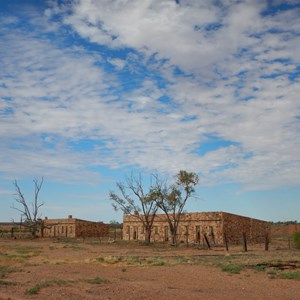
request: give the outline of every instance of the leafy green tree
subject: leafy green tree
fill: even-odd
[[[117,182],[117,187],[119,191],[119,194],[113,191],[110,191],[109,198],[112,202],[112,206],[116,211],[120,210],[126,215],[130,215],[136,217],[143,225],[145,232],[145,241],[150,244],[151,236],[151,231],[153,224],[154,219],[158,208],[156,201],[152,198],[151,186],[146,193],[143,183],[142,176],[140,175],[137,177],[131,175],[131,177],[126,177],[124,182]]]
[[[186,204],[189,198],[194,195],[195,191],[195,186],[199,183],[199,178],[197,174],[192,172],[181,170],[175,177],[176,180],[174,184],[168,184],[168,182],[160,180],[157,176],[156,179],[156,183],[151,193],[152,193],[151,198],[155,199],[157,205],[164,213],[168,222],[172,238],[172,244],[177,245],[177,235],[179,223]]]

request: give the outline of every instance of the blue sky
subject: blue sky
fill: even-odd
[[[170,177],[182,169],[199,173],[200,184],[197,188],[197,198],[191,200],[185,209],[189,211],[225,211],[267,220],[300,220],[300,3],[294,0],[252,1],[242,0],[206,1],[136,0],[34,1],[1,0],[0,8],[0,221],[19,220],[19,213],[11,209],[14,197],[13,180],[17,179],[29,201],[32,197],[33,179],[44,177],[45,182],[40,197],[45,203],[42,214],[51,218],[72,215],[79,218],[109,222],[114,219],[121,221],[123,214],[114,212],[108,199],[109,190],[115,190],[115,183],[131,173],[142,173],[146,183],[150,174],[155,173]]]

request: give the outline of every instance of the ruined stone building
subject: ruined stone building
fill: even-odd
[[[43,224],[42,228],[39,232],[39,236],[44,237],[68,237],[72,238],[81,237],[107,237],[109,234],[109,225],[105,224],[101,222],[94,222],[73,218],[70,214],[67,219],[48,219],[47,217],[43,220]]]
[[[63,237],[67,238],[86,237],[109,237],[109,225],[102,222],[95,222],[78,219],[74,218],[70,215],[68,218],[62,219],[48,219],[46,216],[44,220],[39,220],[39,223],[37,235],[39,237]],[[30,229],[21,223],[7,222],[0,222],[0,237],[22,237],[24,238],[33,236]]]
[[[239,244],[241,241],[243,233],[245,233],[249,243],[263,243],[267,234],[270,236],[271,223],[256,219],[241,216],[224,212],[202,212],[200,213],[183,213],[179,225],[177,236],[177,242],[193,242],[203,244],[205,235],[211,245],[222,245],[225,243],[224,238],[225,234],[229,243]],[[145,240],[145,230],[138,216],[133,216],[125,215],[123,221],[123,240]],[[171,242],[171,235],[169,226],[165,214],[158,214],[155,217],[152,229],[151,238],[152,241],[167,242]]]

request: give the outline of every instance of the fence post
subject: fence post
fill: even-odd
[[[268,251],[269,249],[269,237],[267,232],[266,231],[265,238],[265,251]]]
[[[228,246],[228,242],[227,237],[225,232],[224,235],[224,240],[227,253],[229,250]]]
[[[247,252],[247,239],[246,234],[247,233],[243,232],[243,251],[246,252]]]

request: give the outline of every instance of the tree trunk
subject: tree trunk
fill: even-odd
[[[177,229],[173,228],[170,228],[172,239],[172,243],[173,245],[177,245]]]
[[[146,228],[145,241],[146,243],[150,243],[151,239],[151,228]]]

